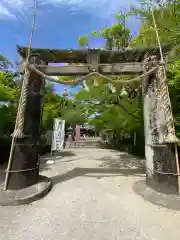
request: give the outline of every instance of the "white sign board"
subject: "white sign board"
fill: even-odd
[[[65,120],[55,119],[54,120],[54,127],[52,137],[52,142],[51,151],[57,151],[57,150],[59,151],[63,149],[64,140],[65,130]]]

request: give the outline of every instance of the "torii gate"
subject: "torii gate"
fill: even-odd
[[[45,77],[50,76],[83,76],[77,80],[66,82],[61,81],[60,83],[67,84],[79,83],[89,76],[98,75],[102,77],[113,84],[129,84],[133,81],[139,82],[142,86],[144,110],[145,153],[146,155],[146,175],[147,185],[164,192],[167,188],[173,193],[179,193],[179,164],[175,152],[175,148],[176,140],[169,96],[166,80],[165,67],[160,61],[159,48],[147,49],[130,49],[122,51],[112,51],[101,49],[75,50],[31,49],[31,57],[28,65],[25,64],[27,53],[27,48],[18,46],[17,49],[22,59],[19,72],[24,73],[24,82],[27,83],[26,88],[22,89],[20,105],[20,114],[17,120],[17,127],[15,130],[14,141],[12,145],[11,160],[8,166],[6,178],[6,185],[5,190],[20,190],[31,187],[37,184],[39,180],[39,152],[40,130],[41,120],[43,108],[43,96],[42,91],[44,87]],[[123,82],[113,80],[107,75],[135,74],[140,76],[132,80]],[[73,63],[78,65],[56,66],[49,66],[48,63]],[[172,49],[169,45],[162,48],[163,54],[166,55]]]

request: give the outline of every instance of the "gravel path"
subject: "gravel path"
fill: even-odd
[[[27,206],[9,207],[0,207],[1,218],[0,221],[0,240],[99,240],[141,240],[145,239],[152,240],[162,240],[179,239],[180,233],[180,212],[175,211],[156,206],[144,200],[133,191],[133,185],[138,181],[144,178],[142,162],[126,154],[114,151],[101,149],[73,149],[70,151],[64,151],[63,156],[58,156],[54,157],[56,164],[50,166],[43,164],[49,157],[42,159],[42,173],[47,176],[52,177],[54,184],[53,188],[49,194],[44,198]]]

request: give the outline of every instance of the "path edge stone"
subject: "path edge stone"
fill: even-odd
[[[8,190],[4,191],[3,186],[2,184],[0,187],[0,206],[11,206],[26,205],[38,200],[42,198],[49,193],[49,192],[52,188],[52,180],[49,178],[45,176],[40,175],[38,183],[35,184],[27,188],[18,190]]]
[[[155,190],[151,188],[147,185],[145,180],[139,180],[141,181],[137,181],[133,186],[133,190],[145,200],[149,201],[150,202],[155,205],[156,205],[173,210],[177,210],[180,211],[180,195],[174,195],[162,193]]]

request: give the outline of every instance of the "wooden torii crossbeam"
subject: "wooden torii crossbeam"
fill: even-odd
[[[38,65],[38,69],[42,72],[49,76],[82,76],[87,74],[93,71],[96,71],[104,75],[112,75],[130,74],[137,73],[141,74],[143,71],[142,60],[143,62],[144,57],[147,52],[151,55],[159,56],[159,48],[130,49],[123,51],[99,49],[90,49],[68,50],[46,49],[32,48],[31,55],[40,58],[43,64]],[[17,46],[17,49],[22,59],[20,67],[20,72],[24,72],[25,65],[22,63],[26,60],[27,52],[27,48],[23,47]],[[171,45],[167,45],[163,47],[163,54],[167,54],[171,49]],[[53,63],[64,63],[70,65],[62,66],[53,66],[47,65]]]

